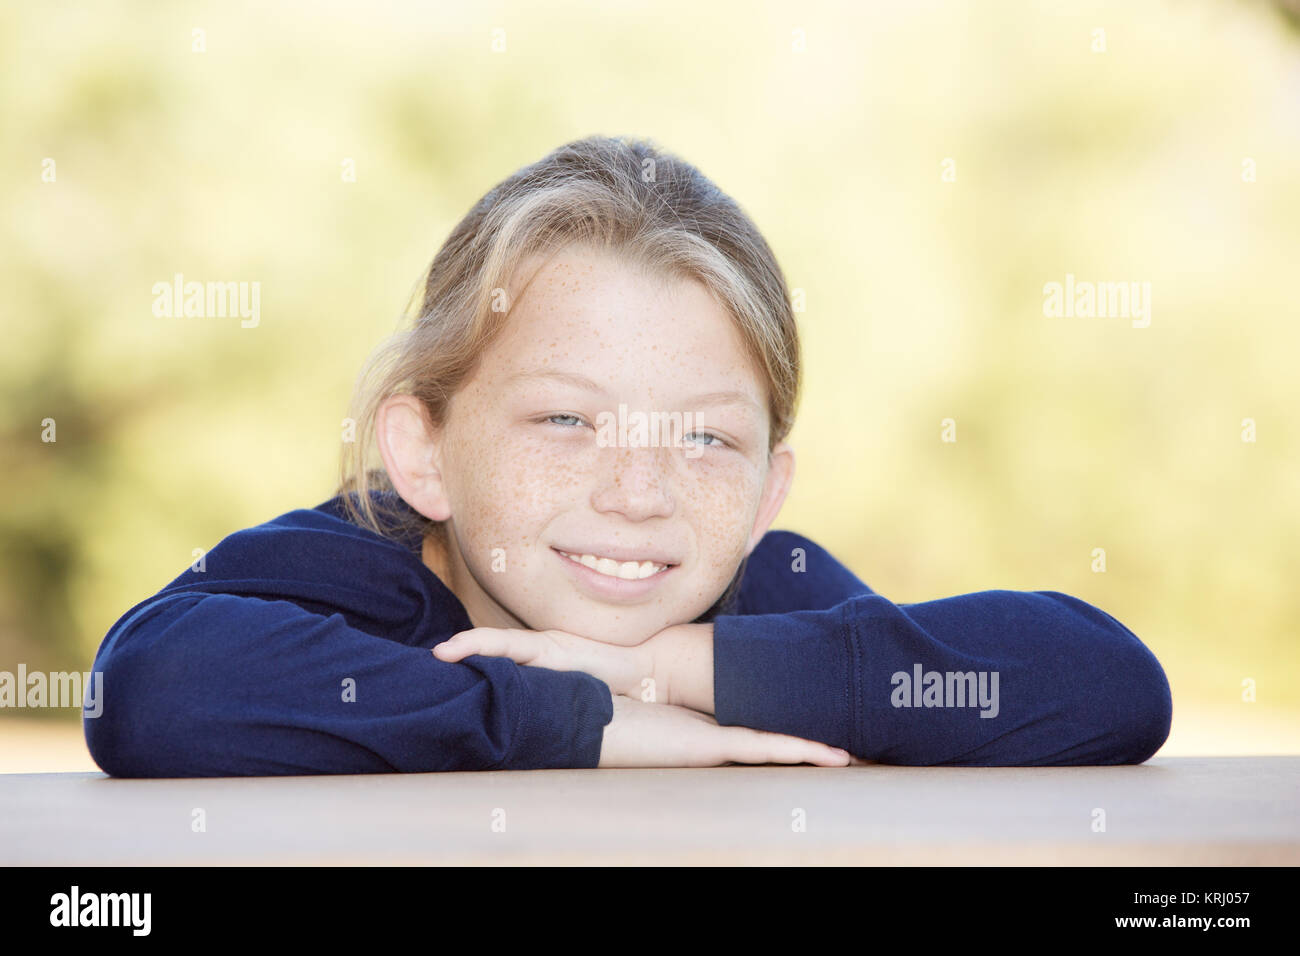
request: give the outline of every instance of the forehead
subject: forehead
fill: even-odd
[[[729,379],[733,385],[745,384],[756,394],[762,391],[734,320],[699,280],[654,272],[613,252],[571,246],[545,259],[537,257],[521,265],[505,330],[494,345],[494,363],[505,375],[549,365],[580,369],[595,378],[603,373],[629,375],[638,369],[669,378]]]
[[[645,319],[685,313],[684,318],[707,320],[709,324],[731,324],[729,318],[700,281],[657,271],[618,252],[581,246],[570,246],[545,258],[536,256],[522,264],[514,279],[512,315],[525,315],[535,324],[553,317],[613,323],[629,317]]]

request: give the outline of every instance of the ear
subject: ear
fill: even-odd
[[[376,417],[377,444],[387,473],[398,495],[415,510],[434,521],[444,521],[450,517],[450,504],[441,470],[441,435],[432,427],[423,404],[412,395],[392,395],[381,404]]]
[[[768,472],[751,535],[747,546],[746,555],[751,553],[768,530],[781,508],[793,482],[795,467],[795,458],[793,449],[787,442],[779,442],[773,449],[769,457]]]

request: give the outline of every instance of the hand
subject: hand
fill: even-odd
[[[436,658],[453,663],[473,654],[507,657],[519,664],[564,671],[582,671],[601,679],[613,692],[645,701],[681,705],[711,715],[714,711],[713,676],[713,624],[684,624],[667,627],[639,645],[630,646],[613,645],[554,629],[542,631],[481,627],[461,632],[432,649]]]
[[[583,671],[606,683],[614,695],[643,698],[645,689],[654,689],[655,665],[650,641],[632,647],[607,644],[555,629],[540,631],[521,629],[479,627],[461,632],[434,647],[432,653],[441,661],[456,662],[475,654],[506,657],[521,665],[539,667],[561,671]]]
[[[736,726],[720,726],[712,716],[680,706],[648,703],[620,695],[613,695],[613,720],[605,726],[598,767],[708,767],[732,763],[755,764],[794,764],[807,763],[827,767],[840,767],[860,762],[846,751],[802,738]]]
[[[605,644],[558,630],[534,631],[525,629],[475,628],[458,633],[432,650],[441,661],[456,662],[475,654],[506,657],[522,665],[561,670],[581,670],[602,680],[612,689],[614,718],[604,729],[599,767],[687,767],[716,766],[728,763],[810,763],[822,766],[865,765],[841,749],[798,737],[737,726],[720,726],[712,715],[666,701],[668,697],[668,671],[689,661],[689,670],[706,670],[711,700],[712,659],[696,660],[704,637],[711,651],[712,626],[685,625],[664,630],[641,645],[630,647]],[[642,700],[646,676],[659,681],[657,698]]]

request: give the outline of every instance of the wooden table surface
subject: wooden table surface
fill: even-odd
[[[599,770],[151,780],[113,779],[99,773],[0,774],[0,865],[457,864],[935,864],[1300,865],[1300,756],[1156,758],[1141,766],[1058,768],[917,768],[877,765],[840,768],[732,766],[708,769]]]

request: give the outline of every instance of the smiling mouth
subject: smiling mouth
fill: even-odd
[[[635,581],[650,578],[675,566],[648,561],[637,562],[633,561],[622,562],[589,554],[577,555],[555,549],[562,556],[599,574],[616,579]]]

